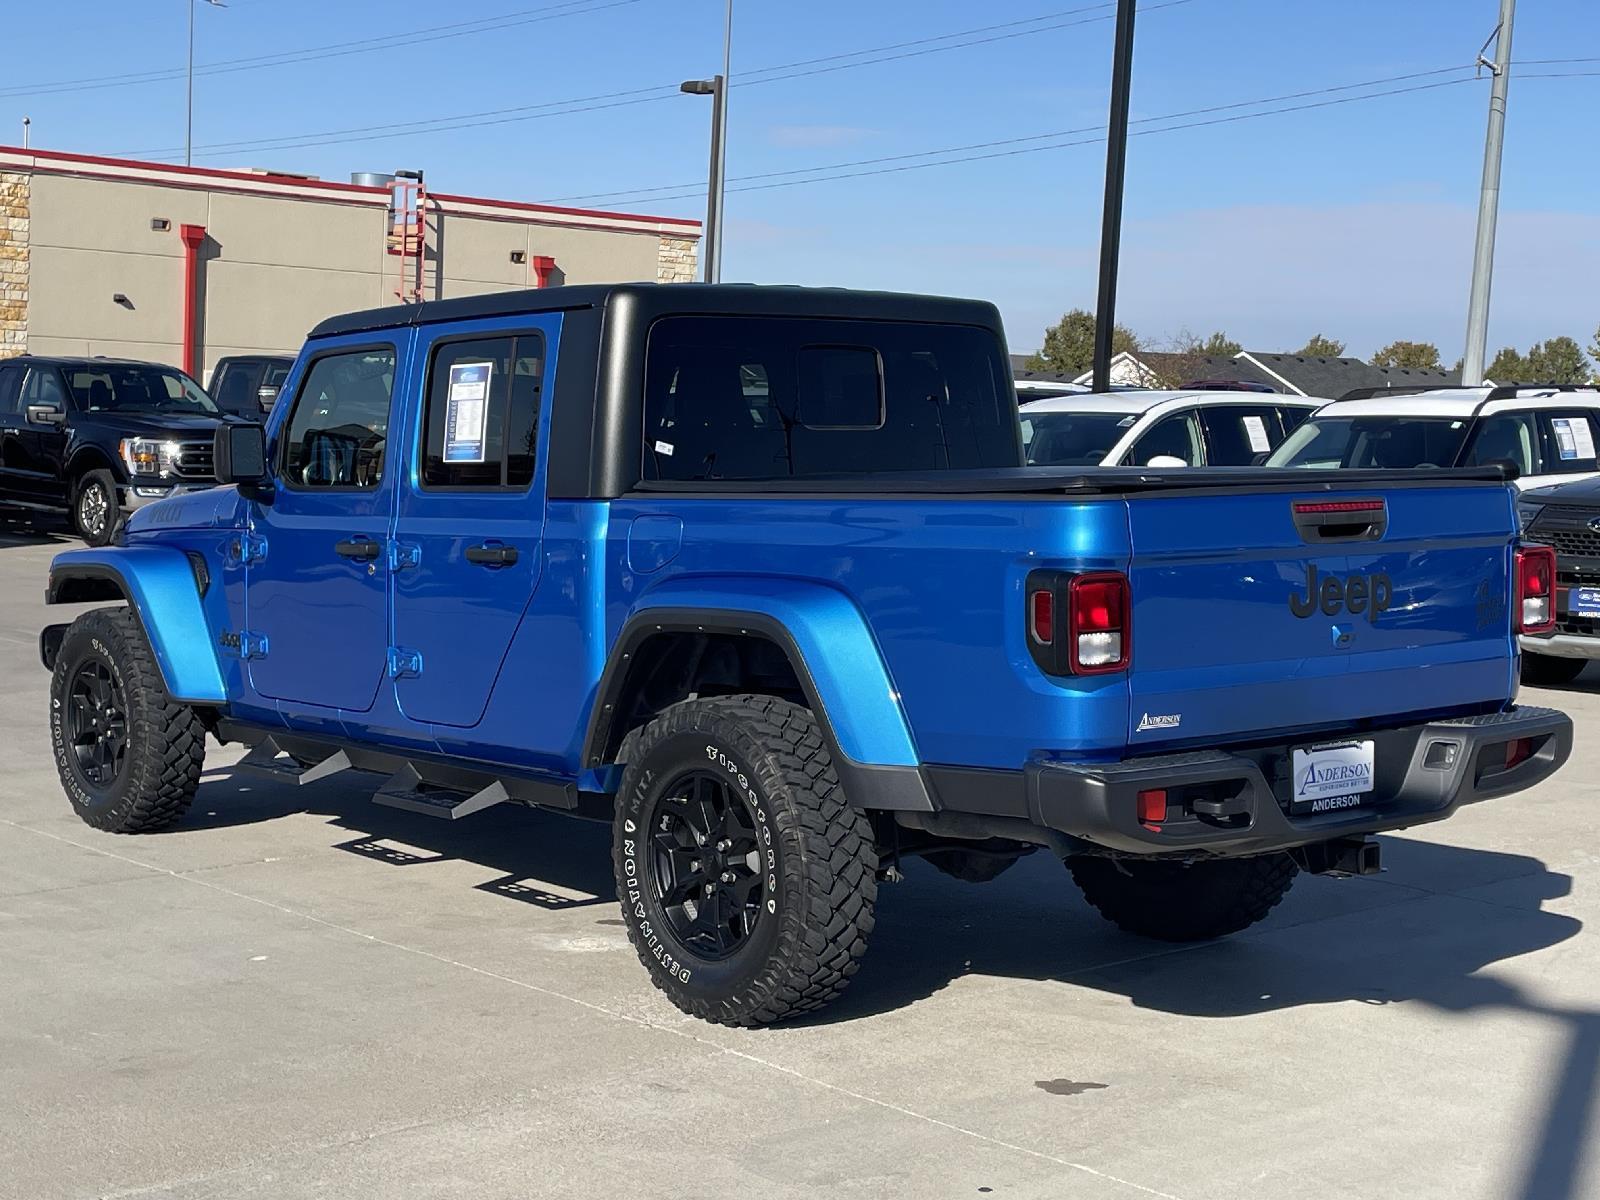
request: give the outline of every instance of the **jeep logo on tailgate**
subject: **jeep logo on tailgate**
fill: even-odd
[[[1392,595],[1392,584],[1388,574],[1376,573],[1370,575],[1354,574],[1342,579],[1331,575],[1320,578],[1316,565],[1308,565],[1304,596],[1292,590],[1287,601],[1291,612],[1296,618],[1309,618],[1318,610],[1331,617],[1343,611],[1355,615],[1365,612],[1370,622],[1375,622],[1378,615],[1389,607]]]

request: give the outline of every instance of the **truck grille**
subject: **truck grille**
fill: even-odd
[[[214,443],[210,441],[186,441],[179,443],[180,449],[173,462],[173,472],[180,478],[194,480],[215,480],[214,461]]]
[[[1530,540],[1554,546],[1558,555],[1600,559],[1600,533],[1588,528],[1588,521],[1600,516],[1600,508],[1591,508],[1568,506],[1552,506],[1544,509],[1530,527],[1527,535]]]

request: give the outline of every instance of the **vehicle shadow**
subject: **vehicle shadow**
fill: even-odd
[[[46,518],[0,509],[0,549],[23,546],[65,544],[74,541],[63,523]]]
[[[1566,1200],[1577,1195],[1600,1074],[1600,1009],[1548,1004],[1486,968],[1558,944],[1578,934],[1583,922],[1542,906],[1571,892],[1571,879],[1529,856],[1385,837],[1386,876],[1381,880],[1301,879],[1283,906],[1251,934],[1194,946],[1173,946],[1124,934],[1099,918],[1082,900],[1059,862],[1037,853],[989,885],[968,885],[945,877],[920,860],[906,862],[904,883],[881,886],[873,944],[848,992],[828,1009],[799,1023],[813,1026],[867,1019],[912,1005],[968,975],[1055,982],[1117,994],[1140,1008],[1189,1017],[1227,1019],[1326,1004],[1414,1002],[1455,1014],[1521,1013],[1562,1026],[1569,1044],[1538,1137],[1532,1141],[1517,1200]],[[207,771],[195,806],[173,832],[238,826],[298,813],[320,815],[355,835],[336,848],[406,870],[448,860],[468,860],[501,873],[479,889],[546,910],[591,906],[609,924],[616,916],[607,826],[505,804],[458,823],[377,806],[368,798],[381,780],[353,772],[304,786],[219,768]],[[1295,927],[1313,922],[1315,937],[1297,936]]]

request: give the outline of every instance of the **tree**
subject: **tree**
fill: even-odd
[[[1589,348],[1589,354],[1595,360],[1596,364],[1600,364],[1600,327],[1597,327],[1595,335],[1594,341]]]
[[[1304,347],[1293,353],[1303,357],[1314,357],[1337,358],[1343,355],[1346,347],[1344,342],[1326,337],[1319,332],[1311,336]]]
[[[1231,358],[1242,352],[1242,344],[1229,338],[1223,331],[1216,331],[1208,338],[1200,342],[1197,347],[1198,352],[1206,356]]]
[[[1570,384],[1586,382],[1590,376],[1590,365],[1577,342],[1570,337],[1559,336],[1531,346],[1526,359],[1532,382]]]
[[[1384,347],[1374,353],[1371,359],[1372,366],[1424,370],[1443,370],[1438,348],[1430,343],[1399,340]]]
[[[1485,376],[1497,383],[1516,382],[1526,380],[1530,373],[1530,366],[1527,360],[1511,346],[1501,348],[1485,370]]]
[[[1153,368],[1141,382],[1147,386],[1178,388],[1193,380],[1215,375],[1215,369],[1208,359],[1232,359],[1242,350],[1241,344],[1229,338],[1225,332],[1217,331],[1203,339],[1185,328],[1145,361]]]
[[[1042,349],[1027,360],[1028,370],[1056,372],[1077,375],[1093,367],[1095,315],[1083,309],[1073,309],[1064,315],[1059,323],[1046,330]],[[1116,325],[1113,330],[1112,347],[1113,354],[1138,351],[1139,347],[1138,337],[1124,326]]]

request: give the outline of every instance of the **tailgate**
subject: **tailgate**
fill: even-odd
[[[1340,488],[1159,492],[1129,498],[1133,614],[1129,745],[1136,754],[1168,744],[1241,742],[1283,733],[1397,723],[1413,715],[1469,711],[1504,702],[1513,694],[1513,653],[1509,609],[1512,531],[1517,527],[1509,487],[1473,483],[1375,486],[1369,482]]]

